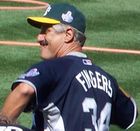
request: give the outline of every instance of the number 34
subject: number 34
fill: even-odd
[[[82,104],[84,114],[85,113],[87,113],[92,111],[92,115],[91,116],[92,123],[95,129],[95,131],[108,131],[109,129],[109,124],[111,112],[111,103],[107,102],[100,113],[100,116],[98,120],[97,119],[97,104],[94,98],[85,98]],[[85,131],[92,131],[92,129],[88,128],[86,128]]]

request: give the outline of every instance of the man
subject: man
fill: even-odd
[[[24,111],[32,111],[34,116],[33,121],[33,126],[32,128],[38,131],[100,131],[109,131],[109,124],[115,124],[124,129],[130,128],[135,122],[137,114],[137,110],[136,105],[132,97],[128,96],[119,88],[117,83],[115,79],[109,74],[94,64],[82,51],[82,47],[86,39],[84,34],[86,26],[85,19],[84,15],[80,11],[70,4],[65,4],[61,3],[59,4],[55,4],[49,5],[43,17],[28,17],[27,19],[28,23],[35,27],[42,29],[37,38],[40,45],[41,54],[40,54],[43,59],[43,61],[34,65],[30,68],[15,81],[12,86],[12,90],[13,90],[7,98],[4,104],[1,112],[12,120],[16,120],[20,114]]]

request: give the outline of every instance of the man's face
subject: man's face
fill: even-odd
[[[64,33],[60,33],[56,32],[56,31],[52,26],[48,28],[49,27],[42,26],[40,34],[37,37],[37,39],[40,44],[40,48],[41,50],[40,54],[43,59],[47,59],[56,58],[58,54],[59,50],[60,50],[64,43],[64,34],[66,33],[62,32]]]

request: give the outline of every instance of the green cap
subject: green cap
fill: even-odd
[[[56,3],[58,4],[53,4],[48,6],[43,16],[41,17],[28,17],[27,19],[28,23],[35,27],[40,28],[43,24],[48,25],[46,24],[51,25],[58,24],[60,23],[69,25],[75,28],[81,32],[83,33],[85,32],[86,24],[85,16],[75,7],[72,5],[65,3]]]

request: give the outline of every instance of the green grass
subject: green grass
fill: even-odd
[[[86,32],[87,40],[86,44],[88,45],[92,45],[102,47],[123,48],[140,49],[139,43],[140,39],[140,32],[139,34],[140,26],[140,22],[139,0],[129,0],[125,1],[119,0],[104,0],[106,1],[98,0],[85,0],[79,2],[78,0],[73,2],[72,0],[68,0],[68,2],[73,4],[75,5],[80,9],[81,9],[86,16],[87,20],[87,28]],[[25,11],[21,10],[23,11],[0,11],[0,16],[1,20],[0,29],[2,29],[2,31],[0,37],[1,40],[9,39],[12,40],[34,41],[35,36],[38,32],[38,30],[34,28],[29,26],[26,21],[26,17],[29,16],[35,15],[39,15],[44,13],[44,10],[36,11]],[[52,1],[47,1],[52,3],[54,2]],[[65,0],[62,1],[66,2]]]
[[[86,34],[87,38],[86,45],[90,45],[94,46],[103,47],[119,48],[134,49],[140,50],[140,9],[139,11],[140,4],[140,0],[125,0],[127,1],[119,0],[59,0],[67,3],[67,1],[75,5],[80,9],[81,9],[86,16],[87,20],[87,25]],[[131,95],[135,98],[139,109],[140,110],[140,62],[140,55],[117,54],[96,52],[89,52],[88,54],[94,61],[98,65],[113,75],[117,79],[119,84]],[[11,83],[24,71],[33,64],[40,61],[39,54],[39,49],[35,47],[20,47],[12,46],[14,47],[6,46],[0,46],[0,87],[2,91],[0,94],[0,108],[3,103],[5,98],[10,90]],[[36,42],[36,36],[40,30],[34,28],[27,24],[26,19],[29,16],[40,16],[40,14],[43,14],[44,10],[39,10],[35,11],[31,10],[21,11],[4,11],[0,10],[0,28],[1,32],[0,36],[0,40],[6,40],[25,41]],[[30,127],[31,123],[31,114],[23,114],[19,117],[19,122],[22,124]],[[136,124],[129,131],[139,131],[140,127],[140,118],[138,118]],[[122,130],[114,126],[111,126],[111,131],[120,131]],[[13,6],[20,6],[20,3],[16,4],[14,1]],[[8,6],[12,3],[7,3],[3,3],[4,7],[7,4]],[[51,4],[57,0],[50,0]],[[32,4],[27,4],[25,5],[29,6]]]

